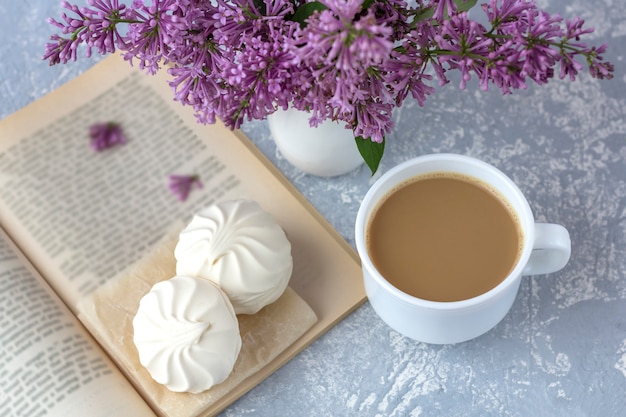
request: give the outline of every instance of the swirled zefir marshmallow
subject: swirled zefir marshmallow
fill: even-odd
[[[176,276],[170,279],[157,283],[140,301],[138,310],[133,320],[134,335],[133,340],[138,351],[141,364],[146,368],[154,380],[172,391],[198,393],[224,381],[232,371],[241,348],[241,340],[238,323],[234,310],[227,296],[212,282],[200,278],[181,276]]]
[[[177,261],[176,269],[177,275],[197,276],[213,281],[228,295],[237,314],[254,314],[262,308],[278,299],[288,284],[293,268],[291,245],[279,224],[254,201],[242,199],[222,202],[208,207],[196,214],[180,235],[174,254]]]

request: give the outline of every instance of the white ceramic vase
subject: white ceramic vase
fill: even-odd
[[[309,122],[310,115],[305,112],[290,108],[286,110],[280,109],[268,116],[269,127],[278,149],[291,164],[303,171],[310,174],[327,177],[342,175],[355,169],[362,164],[363,160],[357,148],[352,131],[344,128],[344,124],[331,121],[325,121],[317,127],[310,127]]]

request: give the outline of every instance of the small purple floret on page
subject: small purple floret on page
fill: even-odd
[[[197,175],[169,175],[169,188],[172,193],[176,196],[179,201],[184,202],[188,197],[190,193],[193,188],[202,188],[202,183]]]
[[[89,133],[91,140],[91,146],[94,151],[99,152],[117,145],[125,144],[127,140],[123,133],[121,128],[117,123],[111,122],[106,122],[104,123],[98,123],[90,126]]]

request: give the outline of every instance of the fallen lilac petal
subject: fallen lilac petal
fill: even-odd
[[[187,199],[191,191],[194,187],[199,189],[202,188],[202,183],[197,175],[169,175],[169,188],[172,193],[176,196],[178,200],[182,202]]]
[[[91,146],[94,151],[99,152],[117,145],[125,144],[127,140],[120,127],[117,123],[111,122],[107,122],[103,123],[98,123],[89,127],[89,134],[91,138]]]

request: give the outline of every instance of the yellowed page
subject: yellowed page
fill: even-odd
[[[149,417],[155,415],[88,333],[13,245],[7,236],[0,229],[0,416],[26,416],[45,415],[55,417],[116,416],[127,415]]]
[[[224,149],[238,141],[237,137],[221,127],[211,126],[201,136],[186,127],[180,117],[171,111],[170,100],[161,99],[147,82],[155,79],[138,72],[130,72],[126,63],[122,62],[124,71],[107,67],[108,61],[86,77],[93,81],[86,86],[81,77],[42,101],[4,121],[0,127],[3,150],[0,154],[0,222],[28,253],[34,264],[39,268],[72,309],[79,300],[141,258],[152,244],[160,239],[171,224],[188,218],[195,209],[223,198],[244,194],[246,189],[234,164],[225,162],[235,150]],[[127,145],[97,153],[90,149],[88,131],[91,124],[109,121],[120,123],[128,139]],[[194,192],[188,202],[180,203],[168,190],[168,175],[173,174],[199,174],[205,184],[201,192]],[[216,154],[216,149],[204,140],[205,135],[214,138],[227,157]],[[83,103],[76,103],[76,97],[83,98]],[[111,82],[103,92],[105,81]]]
[[[134,70],[118,56],[110,56],[81,76],[28,107],[0,122],[0,223],[70,308],[76,313],[76,303],[102,285],[121,277],[165,236],[187,222],[196,211],[212,202],[241,197],[255,200],[278,221],[285,230],[293,246],[294,272],[289,286],[313,309],[318,320],[303,336],[283,351],[265,367],[234,387],[217,407],[224,407],[265,378],[365,300],[360,267],[356,253],[239,131],[233,132],[220,125],[202,125],[197,123],[191,110],[172,100],[165,72],[153,77]],[[87,131],[91,124],[105,121],[119,122],[128,138],[128,144],[99,153],[91,152]],[[167,175],[172,174],[199,174],[204,188],[193,192],[187,201],[180,203],[167,189]]]
[[[137,351],[134,345],[132,321],[141,299],[155,283],[175,276],[175,260],[173,254],[175,239],[168,239],[122,277],[111,281],[79,302],[79,318],[117,361],[120,367],[137,386],[157,412],[166,417],[183,417],[216,414],[221,404],[240,383],[261,370],[303,335],[317,320],[315,314],[307,304],[289,287],[279,299],[255,314],[238,316],[239,328],[242,339],[242,347],[232,372],[224,382],[198,394],[172,392],[152,379],[146,369],[141,366]]]

